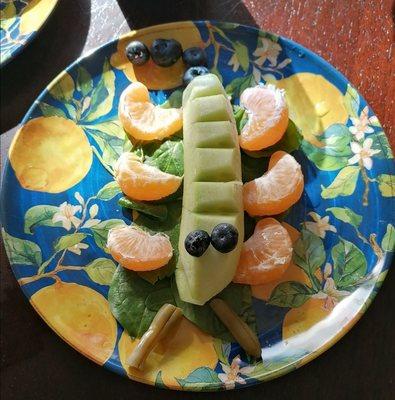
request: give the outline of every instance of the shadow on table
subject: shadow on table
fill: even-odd
[[[207,19],[241,23],[257,27],[257,24],[241,0],[197,0],[193,1],[187,0],[165,0],[161,1],[153,0],[118,0],[119,5],[131,29],[136,29],[162,23],[185,20],[203,20]]]
[[[59,3],[43,28],[26,48],[14,59],[1,69],[1,117],[0,132],[2,133],[17,125],[21,120],[37,96],[54,77],[81,54],[85,44],[90,24],[90,12],[91,0],[59,0]]]

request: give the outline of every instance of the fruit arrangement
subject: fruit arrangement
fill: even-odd
[[[304,188],[304,180],[300,165],[291,154],[273,146],[280,142],[290,125],[284,91],[269,84],[246,88],[240,95],[240,106],[233,106],[218,77],[209,73],[205,51],[198,47],[184,49],[175,39],[155,39],[149,48],[141,42],[133,41],[126,48],[126,57],[137,67],[153,61],[160,68],[169,68],[182,58],[185,65],[184,90],[178,90],[178,100],[155,106],[151,101],[147,87],[142,82],[133,82],[122,93],[119,103],[119,118],[132,143],[132,151],[122,154],[114,168],[115,179],[125,196],[119,201],[122,206],[133,210],[133,225],[111,228],[107,242],[108,251],[120,265],[110,287],[109,300],[113,314],[132,337],[142,337],[127,361],[131,367],[142,369],[145,360],[158,341],[175,328],[183,315],[208,334],[237,341],[248,355],[260,358],[260,345],[253,325],[249,324],[241,307],[234,304],[239,300],[238,293],[256,285],[277,281],[284,275],[292,260],[293,244],[288,230],[272,216],[282,214],[300,199]],[[157,310],[136,328],[132,310],[125,310],[124,304],[133,300],[132,305],[144,300],[142,293],[161,294]],[[261,172],[249,179],[244,169],[243,158],[247,157],[259,163],[259,154],[266,150],[271,154],[267,171],[259,165]],[[245,223],[252,220],[256,227],[249,238],[245,236]]]

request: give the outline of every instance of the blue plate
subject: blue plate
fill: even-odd
[[[394,161],[388,141],[376,116],[352,85],[334,68],[315,54],[288,39],[239,24],[201,21],[172,23],[139,30],[105,45],[86,57],[79,59],[58,76],[42,93],[26,115],[11,147],[5,171],[1,199],[2,234],[12,269],[23,291],[42,318],[69,344],[94,361],[118,373],[149,384],[175,389],[196,390],[218,390],[246,386],[277,377],[302,365],[319,355],[345,334],[362,315],[376,294],[389,268],[395,239],[394,218]],[[151,62],[141,67],[133,68],[124,55],[124,47],[133,38],[144,41],[148,45],[157,37],[178,39],[184,48],[197,45],[206,48],[210,70],[220,76],[226,89],[237,104],[241,90],[261,82],[268,82],[285,89],[291,118],[301,131],[301,141],[288,148],[301,164],[305,178],[305,190],[301,199],[283,219],[292,237],[296,241],[294,262],[279,281],[252,287],[253,301],[264,361],[251,362],[236,343],[225,343],[206,335],[186,320],[168,346],[153,353],[147,369],[140,373],[127,370],[126,358],[135,343],[114,320],[107,301],[108,286],[116,266],[106,250],[107,229],[129,221],[117,203],[120,194],[112,175],[113,164],[122,152],[131,146],[117,118],[118,97],[130,82],[137,79],[148,85],[153,102],[163,103],[180,84],[184,67],[180,61],[170,68],[159,68]]]

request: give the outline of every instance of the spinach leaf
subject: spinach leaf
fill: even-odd
[[[157,312],[162,305],[169,302],[173,304],[173,296],[168,281],[159,281],[156,285],[152,285],[139,277],[135,272],[127,270],[120,266],[118,266],[114,274],[110,287],[108,297],[111,310],[114,316],[129,334],[133,337],[140,337],[145,333]]]
[[[148,231],[152,234],[157,233],[165,233],[169,238],[173,248],[173,256],[167,265],[159,269],[153,271],[141,272],[138,274],[144,279],[153,284],[157,281],[173,274],[178,260],[178,246],[180,223],[182,207],[182,201],[174,201],[166,204],[167,212],[167,218],[163,221],[154,220],[153,218],[143,214],[140,214],[137,219],[135,219],[133,223]]]
[[[248,115],[243,107],[237,105],[233,105],[233,113],[235,120],[236,125],[238,133],[239,134],[248,120]]]
[[[179,176],[183,176],[184,172],[184,154],[183,142],[180,137],[172,137],[172,138],[162,143],[154,142],[144,146],[143,149],[145,157],[145,163],[152,166],[156,167],[162,171],[171,174]]]
[[[109,293],[109,300],[111,309],[116,319],[132,337],[140,337],[148,328],[159,308],[166,303],[174,304],[182,309],[184,316],[205,332],[227,341],[234,341],[228,330],[217,317],[208,305],[198,306],[180,300],[174,278],[163,279],[152,285],[139,277],[135,272],[118,267],[111,283]],[[250,287],[246,285],[230,284],[218,296],[226,301],[235,312],[255,330],[255,315],[253,310]]]
[[[245,183],[262,176],[267,170],[269,162],[269,158],[258,158],[252,157],[248,155],[243,151],[241,151],[242,171],[242,179],[243,183]]]
[[[138,211],[148,216],[150,216],[161,221],[165,221],[167,218],[167,209],[166,205],[155,204],[151,204],[146,202],[135,201],[127,197],[123,197],[118,200],[119,205],[126,208]]]

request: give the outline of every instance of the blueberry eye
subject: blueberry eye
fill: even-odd
[[[231,251],[236,247],[238,240],[238,232],[236,228],[232,225],[227,223],[222,223],[215,226],[211,234],[211,243],[216,250],[222,253],[227,253]]]
[[[186,238],[184,243],[186,251],[191,255],[195,257],[199,257],[203,255],[209,246],[210,244],[210,236],[206,231],[202,230],[196,230],[189,233]]]

